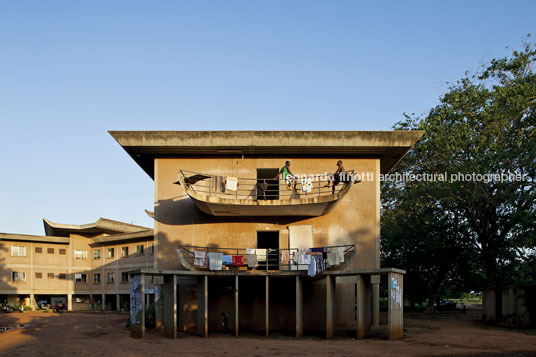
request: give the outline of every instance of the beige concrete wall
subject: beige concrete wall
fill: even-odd
[[[204,214],[197,209],[182,187],[173,183],[177,178],[177,171],[181,169],[217,175],[247,178],[256,178],[258,168],[281,168],[287,160],[291,160],[291,169],[294,174],[314,174],[331,173],[335,171],[337,158],[288,158],[164,158],[155,160],[155,234],[158,269],[181,269],[176,252],[178,244],[222,247],[255,248],[257,243],[257,231],[280,231],[280,248],[288,248],[288,225],[312,225],[314,246],[354,244],[357,250],[356,256],[348,269],[379,268],[380,203],[379,180],[363,181],[355,185],[331,212],[323,216],[310,218],[284,217],[213,217]],[[304,284],[304,329],[309,330],[322,330],[325,326],[325,286],[323,281]],[[354,325],[355,281],[351,278],[338,278],[337,293],[337,326],[350,328]],[[293,292],[277,291],[274,284],[271,306],[271,326],[289,329],[294,322],[285,316],[293,316],[295,303]],[[182,330],[195,329],[196,300],[193,286],[180,287],[182,313],[179,325]],[[262,327],[264,316],[264,305],[255,299],[246,307],[247,313],[241,315],[241,325],[247,328],[256,329]],[[374,176],[379,173],[380,163],[378,159],[344,158],[344,168],[358,172],[371,172]],[[218,298],[209,285],[210,325],[214,328],[219,327],[218,317],[230,304],[229,299]]]

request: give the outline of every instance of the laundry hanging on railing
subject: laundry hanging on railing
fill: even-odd
[[[240,266],[244,265],[243,260],[243,256],[241,255],[233,255],[232,258],[232,265]]]
[[[255,268],[258,266],[258,262],[257,255],[255,254],[249,254],[246,256],[247,260],[247,264],[249,268]]]
[[[238,183],[238,179],[235,177],[227,177],[226,180],[226,187],[225,185],[226,190],[233,191],[237,191]]]
[[[232,263],[232,256],[230,255],[223,255],[222,262],[225,265],[231,265]]]
[[[312,192],[313,186],[312,180],[309,178],[305,178],[301,180],[301,184],[302,192],[307,193]]]
[[[204,251],[194,251],[194,265],[199,266],[206,266],[206,252]]]
[[[267,249],[256,249],[256,253],[258,261],[259,262],[266,262],[267,256]]]
[[[207,254],[208,258],[209,269],[212,270],[222,270],[223,253],[210,252]]]

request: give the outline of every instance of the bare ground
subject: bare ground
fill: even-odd
[[[214,356],[229,355],[254,356],[300,356],[323,355],[348,356],[536,356],[536,336],[533,331],[523,331],[485,326],[477,322],[480,316],[480,309],[473,308],[465,316],[459,312],[435,314],[406,314],[404,339],[389,342],[380,334],[385,328],[378,329],[371,339],[355,340],[350,337],[339,337],[329,340],[311,336],[295,338],[275,333],[268,338],[248,334],[244,337],[237,338],[222,334],[213,334],[207,339],[189,335],[182,335],[176,340],[169,339],[158,333],[149,332],[144,340],[131,339],[125,327],[128,316],[124,314],[106,313],[69,313],[59,314],[35,312],[0,314],[0,324],[32,324],[27,327],[0,333],[0,356],[150,356],[163,356],[172,355],[189,356],[210,355]]]

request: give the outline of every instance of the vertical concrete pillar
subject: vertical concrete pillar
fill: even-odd
[[[403,275],[398,273],[389,273],[388,276],[388,339],[400,339],[403,334]]]
[[[198,310],[197,314],[198,322],[198,334],[204,337],[208,337],[208,276],[204,274],[198,281]]]
[[[239,279],[237,274],[235,277],[234,302],[234,316],[235,332],[235,336],[238,337],[239,333]]]
[[[379,317],[380,313],[379,308],[379,304],[380,282],[380,275],[372,275],[371,278],[371,289],[372,293],[371,302],[372,306],[371,313],[372,313],[371,324],[373,328],[379,328]]]
[[[170,338],[176,338],[177,334],[177,278],[174,274],[173,276],[166,276],[164,280],[163,291],[163,299],[163,322],[165,335]]]
[[[336,276],[327,275],[326,278],[326,338],[331,338],[334,334],[336,330],[336,322],[335,318],[336,314]]]
[[[66,300],[67,305],[67,309],[68,311],[72,311],[73,307],[72,304],[73,294],[67,294],[67,302]]]
[[[145,296],[145,278],[144,274],[137,275],[131,276],[130,283],[131,298],[130,311],[130,317],[131,337],[138,338],[145,338],[145,312],[146,308],[144,294]]]
[[[269,276],[265,276],[265,332],[266,336],[269,336]]]
[[[101,301],[102,306],[101,304],[101,309],[102,311],[106,311],[106,295],[104,294],[103,293],[101,297],[102,303]]]
[[[296,276],[296,337],[298,337],[302,336],[303,332],[303,291],[302,282],[299,276]]]
[[[35,298],[33,293],[30,293],[30,301],[29,305],[34,309],[36,308],[36,303]]]
[[[154,302],[155,310],[155,329],[161,330],[163,325],[164,319],[164,306],[165,302],[164,291],[165,287],[164,286],[164,281],[162,276],[154,276],[154,288],[155,304]]]
[[[364,338],[370,336],[371,326],[371,292],[370,275],[357,275],[356,278],[357,312],[357,319],[356,334],[358,339]]]
[[[120,294],[116,294],[116,311],[119,312],[121,311],[120,304]]]

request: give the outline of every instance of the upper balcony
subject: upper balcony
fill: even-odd
[[[186,193],[201,211],[211,216],[298,216],[313,217],[323,215],[331,211],[350,189],[354,182],[351,178],[354,171],[347,171],[346,180],[330,187],[326,187],[327,181],[320,178],[299,179],[292,182],[273,179],[277,175],[278,169],[257,169],[257,178],[241,178],[206,174],[184,170],[179,170],[177,183],[183,186]]]

